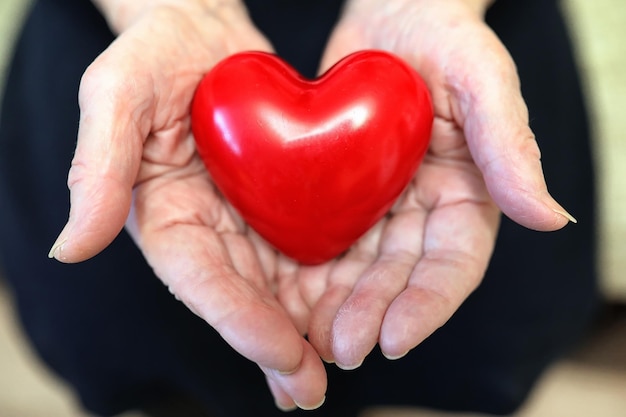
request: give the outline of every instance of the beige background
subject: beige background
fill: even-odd
[[[626,37],[626,4],[621,0],[566,0],[565,4],[572,21],[586,80],[588,95],[594,109],[598,143],[595,150],[600,170],[602,257],[602,279],[604,291],[610,299],[626,302],[626,216],[626,189],[623,185],[626,180],[626,142],[623,138],[626,127],[626,119],[623,115],[626,103],[626,86],[624,44]],[[626,317],[622,314],[572,356],[555,365],[544,377],[528,404],[516,417],[626,417]],[[84,417],[74,402],[71,392],[43,367],[26,343],[13,315],[10,295],[0,283],[0,417]],[[28,0],[0,0],[0,78],[3,73],[15,30]],[[435,417],[444,415],[421,410],[387,410],[373,410],[367,417]]]
[[[602,276],[606,293],[609,297],[626,301],[626,186],[626,119],[624,112],[626,105],[626,46],[626,4],[620,0],[567,0],[565,3],[570,14],[581,57],[581,63],[585,72],[587,85],[587,94],[594,110],[597,144],[595,149],[597,158],[600,178],[601,208],[600,206]]]

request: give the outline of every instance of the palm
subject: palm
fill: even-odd
[[[378,341],[385,355],[392,358],[402,356],[445,322],[480,282],[488,263],[496,237],[499,219],[498,206],[515,220],[529,227],[544,230],[560,229],[566,222],[545,190],[536,145],[530,130],[514,67],[502,45],[475,13],[459,2],[441,4],[425,1],[390,1],[384,6],[368,0],[354,0],[348,4],[345,15],[330,40],[321,68],[326,68],[343,56],[358,49],[387,49],[404,58],[424,77],[433,95],[435,116],[431,145],[425,160],[405,193],[390,213],[342,258],[317,267],[304,267],[279,275],[280,298],[323,358],[346,368],[357,367]]]

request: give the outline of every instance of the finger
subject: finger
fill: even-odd
[[[337,260],[329,274],[327,288],[324,294],[315,305],[311,314],[308,336],[310,342],[325,361],[330,363],[335,361],[332,348],[333,326],[334,321],[340,308],[352,293],[353,288],[361,274],[374,262],[378,255],[378,245],[381,233],[385,223],[385,218],[367,232],[346,254],[343,258]]]
[[[351,292],[351,285],[334,285],[327,290],[312,311],[307,334],[309,342],[313,345],[320,357],[327,363],[334,363],[335,359],[332,350],[332,325],[339,308],[349,296]]]
[[[261,368],[269,379],[273,380],[273,385],[279,388],[276,392],[280,397],[281,404],[288,406],[288,402],[287,398],[291,398],[298,408],[305,410],[312,410],[321,407],[325,400],[325,394],[327,387],[326,383],[327,379],[324,367],[318,367],[321,362],[315,350],[303,339],[301,338],[303,357],[299,368],[293,372],[280,372],[275,369]],[[278,403],[279,398],[275,397]]]
[[[146,79],[137,79],[135,83],[129,81],[128,76],[118,69],[102,65],[97,61],[88,69],[81,83],[79,102],[81,114],[77,145],[68,180],[71,196],[71,208],[68,222],[51,251],[50,256],[65,262],[78,262],[93,256],[109,244],[122,229],[130,208],[132,187],[136,179],[142,154],[142,143],[149,130],[127,115],[141,116],[139,110],[149,113],[151,96],[148,92],[153,90]],[[124,96],[125,100],[115,99]]]
[[[224,339],[240,353],[258,364],[290,373],[299,367],[302,354],[299,334],[279,305],[267,293],[256,288],[251,281],[242,278],[232,265],[230,256],[222,245],[219,237],[209,229],[201,228],[195,225],[177,225],[175,230],[159,232],[168,237],[149,244],[144,244],[146,257],[157,274],[177,297],[195,313],[204,319],[221,334]]]
[[[327,289],[328,282],[328,278],[337,261],[336,260],[332,260],[323,264],[310,266],[305,266],[301,265],[298,271],[297,281],[300,291],[301,297],[311,310]]]
[[[288,411],[292,411],[298,408],[297,404],[293,400],[280,386],[278,383],[267,374],[266,375],[266,380],[269,388],[274,398],[277,407],[281,410],[286,412]]]
[[[295,261],[284,256],[280,256],[278,262],[278,273],[277,283],[278,287],[277,296],[279,302],[288,313],[296,327],[302,335],[306,334],[310,313],[310,308],[302,298],[297,281],[298,265]]]
[[[380,243],[380,254],[375,262],[362,274],[350,296],[342,305],[333,324],[332,333],[332,349],[336,364],[343,369],[356,369],[378,342],[381,327],[386,311],[395,298],[405,289],[409,278],[422,253],[423,233],[426,214],[425,210],[408,210],[394,215],[386,224]]]
[[[258,289],[264,289],[271,293],[267,285],[265,274],[260,264],[259,258],[254,246],[251,243],[247,237],[239,233],[234,233],[222,233],[220,237],[229,255],[233,266],[239,275],[248,280]]]
[[[248,227],[244,220],[231,204],[225,201],[225,207],[228,215],[236,226],[236,230],[245,234],[246,242],[251,244],[254,251],[260,263],[268,287],[273,291],[276,289],[272,287],[275,285],[277,266],[277,252],[260,236],[252,228]],[[222,194],[217,191],[216,192],[220,200],[224,199]]]
[[[380,335],[379,343],[384,354],[389,358],[398,358],[403,356],[446,322],[468,296],[479,284],[483,276],[492,252],[498,225],[498,211],[492,203],[478,203],[471,201],[464,201],[456,204],[439,208],[429,215],[425,231],[424,252],[409,280],[408,287],[391,303],[384,317]]]
[[[247,230],[247,235],[257,254],[269,286],[274,293],[276,290],[276,280],[278,265],[278,256],[277,251],[273,248],[260,236],[252,229],[248,227]]]
[[[560,205],[549,194],[543,174],[540,158],[540,152],[533,133],[530,129],[528,111],[521,94],[519,80],[514,63],[498,39],[490,32],[480,38],[484,41],[475,43],[473,49],[465,51],[446,76],[449,98],[435,98],[436,113],[452,110],[453,116],[464,129],[469,148],[474,160],[482,172],[490,194],[502,211],[513,220],[528,228],[545,231],[559,229],[575,219]],[[451,95],[453,104],[448,100]]]

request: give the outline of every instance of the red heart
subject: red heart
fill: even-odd
[[[258,52],[236,54],[220,62],[203,79],[196,92],[192,107],[192,126],[199,153],[218,188],[250,226],[281,252],[303,263],[312,264],[324,262],[342,253],[387,213],[412,178],[427,149],[433,121],[433,111],[428,89],[417,73],[397,57],[382,51],[361,51],[348,56],[316,80],[305,79],[277,56]]]

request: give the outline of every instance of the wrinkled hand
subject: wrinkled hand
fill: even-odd
[[[424,77],[433,95],[435,114],[431,146],[420,169],[405,193],[387,216],[340,259],[315,267],[300,267],[283,259],[280,267],[279,298],[323,358],[347,369],[358,367],[377,342],[388,358],[400,358],[445,323],[481,281],[492,252],[499,222],[499,208],[514,221],[532,229],[547,231],[562,228],[571,217],[548,193],[541,169],[539,150],[528,124],[528,117],[515,67],[505,48],[482,20],[484,10],[479,1],[394,0],[383,2],[372,0],[352,0],[347,5],[342,19],[331,37],[322,65],[323,70],[356,49],[386,49],[402,57]]]
[[[209,2],[198,1],[172,2],[164,7],[159,1],[118,3],[101,0],[100,4],[112,27],[122,34],[87,70],[82,80],[79,97],[81,116],[77,146],[68,181],[71,192],[71,208],[68,222],[51,251],[51,255],[63,262],[78,262],[94,256],[111,242],[125,225],[156,274],[181,301],[216,329],[231,346],[261,367],[279,406],[289,408],[297,404],[303,408],[315,408],[324,399],[326,377],[322,362],[310,344],[305,341],[273,294],[270,279],[275,273],[277,255],[236,218],[215,190],[197,153],[190,131],[189,107],[196,87],[204,73],[223,57],[242,50],[271,50],[270,45],[253,27],[240,3],[235,1]]]

